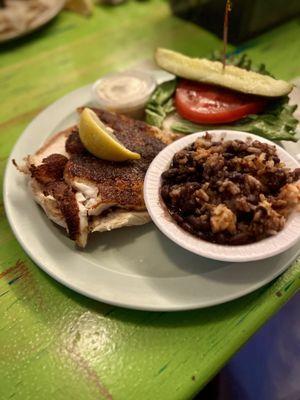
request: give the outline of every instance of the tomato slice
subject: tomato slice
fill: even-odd
[[[218,124],[236,121],[250,114],[256,114],[263,111],[267,103],[266,99],[258,96],[248,95],[220,87],[188,80],[181,80],[177,86],[175,98],[175,105],[178,112],[182,117],[193,122],[209,124]]]

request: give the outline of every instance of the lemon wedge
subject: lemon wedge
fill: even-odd
[[[82,142],[86,149],[95,156],[102,159],[112,161],[121,161],[137,159],[141,158],[140,154],[129,150],[121,143],[118,140],[113,133],[112,129],[104,125],[94,111],[86,107],[81,114],[79,125],[79,135]]]

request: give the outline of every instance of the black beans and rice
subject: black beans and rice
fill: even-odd
[[[286,167],[280,160],[276,151],[276,147],[257,140],[253,141],[227,140],[213,141],[211,135],[207,134],[188,147],[176,153],[169,168],[162,175],[161,196],[169,212],[174,219],[183,229],[200,238],[215,243],[231,245],[241,245],[258,241],[275,234],[283,228],[288,217],[292,211],[299,207],[300,201],[300,168],[293,170]]]

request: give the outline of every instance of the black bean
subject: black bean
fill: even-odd
[[[210,135],[206,135],[204,139],[199,140],[174,155],[170,168],[162,174],[161,196],[174,220],[184,229],[196,236],[209,241],[222,244],[236,245],[254,242],[275,233],[283,227],[283,218],[280,214],[285,207],[286,202],[278,196],[282,187],[287,183],[292,183],[300,179],[300,167],[293,172],[287,168],[277,167],[280,162],[275,147],[258,141],[250,142],[245,142],[237,140],[213,142]],[[232,234],[225,229],[216,233],[211,231],[210,220],[214,208],[222,204],[234,213],[237,219],[236,228],[236,233]],[[279,214],[269,213],[270,207]],[[260,158],[261,153],[265,153],[264,159]],[[200,151],[202,147],[205,151]],[[201,196],[204,192],[206,196]]]

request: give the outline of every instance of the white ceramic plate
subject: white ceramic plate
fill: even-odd
[[[53,133],[72,124],[77,120],[76,107],[90,104],[92,84],[72,92],[58,101],[39,114],[26,129],[15,146],[9,159],[5,175],[4,190],[4,198],[6,213],[12,228],[19,242],[32,259],[48,274],[58,281],[80,293],[100,301],[120,306],[137,309],[159,311],[187,310],[219,304],[247,294],[269,282],[285,270],[298,255],[299,249],[297,245],[281,255],[257,262],[245,263],[229,263],[213,261],[191,254],[175,244],[159,232],[153,224],[128,228],[91,236],[89,243],[85,251],[75,250],[74,245],[57,226],[51,223],[29,195],[24,177],[13,166],[11,160],[15,158],[18,162],[26,155],[34,151]]]
[[[240,246],[230,246],[215,244],[199,239],[181,228],[169,214],[160,196],[161,174],[168,169],[175,154],[179,151],[194,143],[196,139],[205,135],[206,131],[192,134],[184,137],[176,141],[161,151],[152,162],[146,174],[144,188],[144,196],[146,205],[149,213],[153,221],[164,234],[173,241],[185,249],[202,256],[221,261],[244,262],[259,260],[277,255],[288,249],[297,243],[300,237],[300,213],[293,213],[290,217],[285,225],[284,229],[275,235],[257,242]],[[241,140],[245,141],[248,138],[266,143],[270,145],[274,145],[274,143],[266,139],[245,132],[228,130],[208,130],[212,137],[216,141],[223,139],[227,140]],[[285,163],[287,167],[294,169],[299,167],[299,163],[286,151],[276,144],[277,149],[277,153],[281,161]]]

